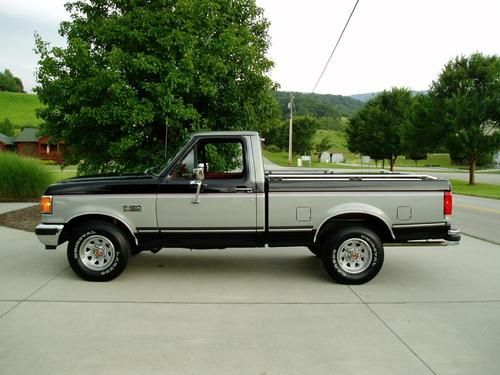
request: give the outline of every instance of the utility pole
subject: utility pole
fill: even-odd
[[[168,136],[168,119],[167,117],[165,124],[165,144],[164,155],[164,159],[167,160],[167,154]]]
[[[288,105],[290,110],[290,116],[289,135],[289,156],[288,165],[292,167],[292,146],[293,126],[293,100],[294,98],[292,93],[290,93],[290,101]]]

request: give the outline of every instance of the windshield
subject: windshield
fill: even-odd
[[[163,172],[169,168],[171,163],[182,150],[186,145],[190,141],[188,140],[184,143],[183,143],[174,150],[176,151],[171,154],[172,155],[167,161],[155,166],[146,169],[145,174],[151,174],[157,176],[159,176],[163,174]]]

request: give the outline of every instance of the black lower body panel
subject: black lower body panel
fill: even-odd
[[[447,232],[451,229],[449,225],[444,225],[440,226],[433,226],[411,227],[406,228],[404,227],[393,228],[393,231],[396,238],[393,242],[402,242],[416,240],[428,240],[441,239],[448,240],[449,233]],[[460,235],[458,235],[458,242],[460,239]],[[456,239],[451,241],[457,241]]]
[[[182,232],[157,232],[140,232],[135,234],[138,240],[140,249],[169,248],[173,248],[177,247],[195,249],[212,249],[232,247],[257,247],[257,235],[255,231],[251,232],[190,232],[186,231]]]

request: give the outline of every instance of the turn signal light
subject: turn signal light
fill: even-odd
[[[452,215],[452,209],[453,203],[452,192],[444,192],[443,210],[445,216],[449,216]]]
[[[52,206],[53,208],[52,201],[52,196],[42,196],[40,202],[40,210],[42,214],[52,214]]]

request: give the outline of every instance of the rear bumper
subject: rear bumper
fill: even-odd
[[[61,233],[65,226],[61,224],[46,224],[40,223],[42,224],[38,224],[35,230],[35,233],[42,244],[44,244],[46,249],[55,249],[59,243],[59,237]]]
[[[436,238],[411,240],[384,243],[384,246],[388,247],[403,246],[451,246],[458,245],[461,239],[461,233],[459,229],[448,229],[446,233],[441,236]]]
[[[446,238],[445,239],[448,243],[450,245],[458,245],[461,239],[461,231],[458,229],[450,229],[449,231],[448,229],[448,234]]]

